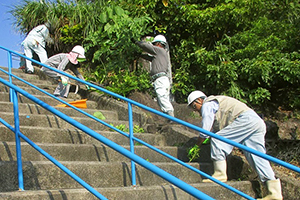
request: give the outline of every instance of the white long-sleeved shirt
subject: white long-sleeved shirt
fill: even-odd
[[[210,101],[203,104],[200,112],[201,112],[202,119],[201,126],[204,129],[208,131],[212,131],[212,127],[214,122],[215,114],[218,111],[219,107],[219,103],[216,101]],[[202,138],[208,138],[209,136],[200,132],[199,131],[199,136]]]
[[[38,26],[32,29],[29,33],[25,39],[26,40],[34,40],[38,42],[43,48],[45,48],[46,42],[46,41],[49,37],[49,32],[48,28],[44,25],[38,25]]]

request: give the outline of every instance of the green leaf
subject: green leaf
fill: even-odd
[[[114,8],[114,12],[119,16],[123,15],[124,14],[124,10],[120,7],[119,6],[115,6]]]
[[[93,115],[97,118],[101,120],[105,120],[106,119],[104,115],[101,113],[103,112],[97,111],[96,112],[95,111]]]
[[[107,21],[107,13],[106,12],[102,12],[99,17],[100,22],[102,23],[106,23]]]

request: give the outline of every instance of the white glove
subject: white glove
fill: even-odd
[[[61,81],[64,86],[68,85],[69,79],[68,77],[61,76]]]
[[[38,43],[39,44],[35,39],[34,41],[33,39],[32,44],[34,47],[38,47]]]

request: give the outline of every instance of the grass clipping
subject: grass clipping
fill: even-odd
[[[200,157],[200,152],[201,148],[197,145],[194,145],[194,146],[188,149],[188,156],[189,162],[190,162],[194,161]]]
[[[188,149],[188,156],[189,162],[190,162],[194,161],[200,157],[200,153],[201,149],[200,146],[198,146],[197,144],[192,147]],[[207,140],[206,138],[202,144],[206,144],[205,145],[210,143],[210,139],[208,137]]]

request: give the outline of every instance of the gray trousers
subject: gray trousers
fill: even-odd
[[[59,96],[67,98],[70,90],[70,84],[69,84],[65,86],[60,82],[59,81],[58,85],[55,90],[53,94],[57,96]],[[52,70],[49,69],[45,67],[42,67],[41,70],[42,71],[48,76],[50,77],[58,80],[59,79],[61,75]]]
[[[218,135],[244,145],[248,147],[263,153],[266,153],[265,144],[265,140],[266,126],[263,120],[252,110],[250,110],[241,114],[235,121],[221,130],[216,133]],[[246,158],[252,168],[255,169],[261,181],[264,182],[270,180],[275,180],[275,175],[269,161],[265,159],[258,156],[252,154],[246,151],[243,151]],[[211,156],[212,160],[217,161],[225,160],[227,155],[231,153],[233,146],[216,139],[212,138],[211,141]]]

